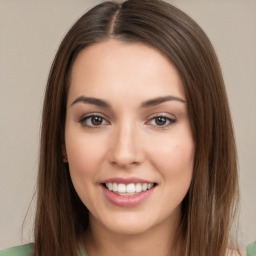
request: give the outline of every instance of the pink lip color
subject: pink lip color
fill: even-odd
[[[102,184],[102,187],[103,193],[109,202],[117,206],[122,207],[134,207],[142,203],[143,202],[154,192],[155,186],[150,189],[143,192],[138,193],[138,194],[127,196],[122,196],[115,193],[109,190],[105,187]]]

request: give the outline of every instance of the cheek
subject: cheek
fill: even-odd
[[[186,187],[190,185],[191,180],[193,171],[194,163],[194,143],[192,139],[187,137],[186,139],[174,139],[166,140],[162,144],[151,149],[151,156],[152,162],[156,170],[158,170],[165,182],[172,184],[174,184],[176,188],[180,187]]]
[[[151,155],[155,156],[154,158],[157,163],[168,166],[175,169],[179,166],[188,166],[193,165],[194,157],[194,144],[192,140],[185,141],[181,140],[166,140],[165,142],[158,146],[152,147],[151,150]]]
[[[97,183],[100,172],[105,150],[102,145],[102,139],[98,140],[92,139],[92,136],[87,136],[83,134],[76,133],[74,137],[72,133],[67,133],[66,140],[66,149],[68,157],[68,161],[70,174],[72,182],[77,193],[84,204],[86,206],[90,208],[89,206],[93,205],[93,201],[98,201],[95,198],[95,186]]]
[[[66,148],[68,157],[69,165],[70,172],[72,176],[84,176],[79,178],[87,177],[87,178],[97,174],[100,168],[99,168],[104,158],[104,151],[105,153],[104,144],[101,138],[96,139],[91,136],[87,136],[83,134],[79,136],[73,136],[70,133],[66,138]]]

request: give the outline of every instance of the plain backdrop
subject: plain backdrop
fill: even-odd
[[[34,193],[37,174],[41,111],[47,77],[54,56],[60,42],[65,34],[74,22],[87,10],[92,6],[103,1],[73,0],[0,0],[0,245],[1,249],[11,246],[32,241],[32,227],[34,212],[34,202],[26,213]],[[225,80],[232,113],[237,142],[240,167],[241,205],[239,240],[244,244],[256,240],[256,165],[255,161],[256,157],[256,0],[174,0],[169,2],[182,9],[199,23],[211,40],[215,48],[221,64]],[[27,217],[22,234],[22,225],[27,212]]]

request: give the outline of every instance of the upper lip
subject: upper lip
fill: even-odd
[[[114,183],[123,184],[140,183],[149,183],[147,184],[156,183],[151,181],[150,181],[143,179],[142,179],[135,177],[125,178],[117,177],[113,177],[115,178],[110,178],[102,181],[101,184],[106,183]]]

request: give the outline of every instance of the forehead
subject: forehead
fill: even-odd
[[[100,92],[103,95],[117,95],[125,97],[131,94],[136,95],[143,95],[150,98],[157,96],[162,96],[168,94],[185,97],[182,82],[178,73],[175,67],[168,58],[156,49],[147,45],[139,43],[128,43],[112,39],[94,44],[81,51],[74,63],[71,74],[71,85],[69,93],[71,98],[86,94],[90,94],[90,96],[98,96]]]

